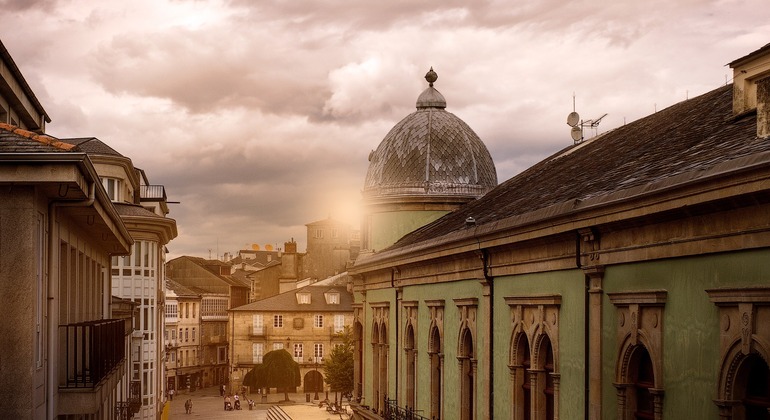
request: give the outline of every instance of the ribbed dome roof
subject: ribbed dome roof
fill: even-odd
[[[437,77],[432,68],[425,76],[430,85],[418,98],[417,111],[407,116],[392,128],[377,148],[369,157],[370,161],[363,192],[365,198],[396,196],[448,196],[478,198],[497,185],[496,169],[487,148],[473,130],[463,121],[453,114],[444,110],[446,102],[443,96],[432,86]]]

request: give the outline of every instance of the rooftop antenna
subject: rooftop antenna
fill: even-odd
[[[572,128],[570,133],[575,145],[581,143],[584,139],[583,129],[587,127],[593,129],[594,129],[594,135],[596,135],[597,128],[602,119],[608,115],[607,113],[603,114],[600,118],[585,120],[586,121],[581,120],[579,115],[575,110],[575,95],[573,91],[573,111],[567,116],[567,124],[572,127]]]

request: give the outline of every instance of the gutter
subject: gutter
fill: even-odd
[[[489,295],[490,317],[488,324],[489,343],[488,354],[489,359],[488,374],[489,378],[490,396],[488,400],[488,415],[490,420],[494,419],[494,391],[495,387],[494,378],[494,328],[495,323],[494,300],[494,277],[489,274],[489,251],[485,248],[481,248],[479,242],[479,249],[481,253],[481,257],[483,266],[483,274],[489,286]]]
[[[400,247],[393,247],[359,260],[354,268],[356,272],[376,270],[391,260],[405,260],[401,263],[425,259],[425,255],[435,252],[436,248],[443,247],[451,253],[453,248],[460,252],[477,248],[471,241],[478,240],[477,236],[481,235],[489,237],[493,240],[513,236],[508,231],[516,229],[517,235],[542,236],[538,231],[545,229],[553,231],[563,225],[558,221],[563,218],[572,223],[555,233],[569,232],[576,229],[575,223],[581,221],[576,215],[591,210],[596,211],[607,209],[602,215],[606,216],[625,211],[624,209],[613,210],[611,206],[616,206],[636,200],[646,199],[655,201],[634,208],[637,212],[640,208],[657,206],[664,202],[671,202],[671,198],[655,200],[655,197],[665,193],[675,194],[685,188],[703,186],[699,191],[685,191],[678,196],[684,197],[712,192],[723,187],[718,180],[736,176],[746,172],[770,169],[770,151],[757,154],[741,157],[717,164],[708,169],[689,171],[643,185],[639,185],[601,195],[583,199],[575,198],[539,209],[478,225],[471,233],[461,228],[440,236]],[[768,179],[768,174],[761,177],[756,176],[731,183],[737,185]],[[741,194],[751,194],[753,190],[741,191]],[[657,213],[669,209],[656,209],[651,213]]]

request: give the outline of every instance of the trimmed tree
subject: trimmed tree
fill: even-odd
[[[288,392],[289,388],[295,388],[301,384],[301,377],[298,363],[294,361],[290,353],[284,349],[269,351],[263,357],[263,362],[252,369],[244,378],[244,384],[254,388],[276,388],[279,390],[283,389],[285,396],[285,401],[289,401]]]
[[[345,327],[342,336],[343,341],[341,345],[337,345],[333,347],[329,358],[324,360],[324,372],[326,381],[329,385],[331,390],[336,392],[340,392],[344,395],[351,393],[354,387],[354,364],[353,355],[354,347],[352,334],[349,327]]]

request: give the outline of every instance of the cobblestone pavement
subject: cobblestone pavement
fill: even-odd
[[[234,419],[266,420],[268,408],[274,405],[279,405],[294,420],[332,420],[339,419],[340,415],[332,415],[323,408],[318,408],[318,401],[306,402],[306,395],[298,393],[289,394],[290,403],[278,402],[284,398],[284,394],[269,394],[266,403],[261,403],[261,395],[250,395],[249,397],[257,401],[253,410],[248,410],[248,404],[242,401],[242,410],[224,411],[224,401],[216,387],[207,388],[188,393],[184,392],[175,395],[173,401],[167,401],[168,406],[165,411],[164,420],[186,420],[221,419],[225,420]],[[192,414],[185,414],[185,402],[189,398],[192,402]]]

